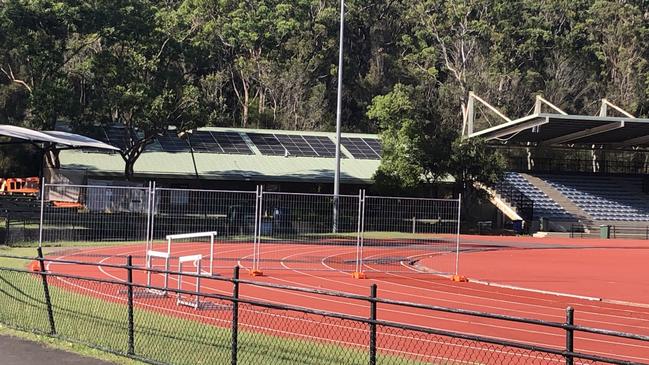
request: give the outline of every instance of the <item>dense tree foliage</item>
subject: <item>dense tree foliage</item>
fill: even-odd
[[[319,130],[332,130],[335,124],[338,18],[338,2],[327,0],[170,0],[165,2],[146,0],[0,0],[0,122],[47,129],[63,119],[81,129],[89,123],[122,124],[138,129],[124,154],[128,171],[148,141],[172,126],[183,129],[204,125]],[[348,131],[379,132],[384,137],[385,157],[378,175],[386,185],[412,188],[451,174],[466,185],[471,179],[488,183],[494,175],[476,176],[470,166],[500,166],[496,158],[485,161],[480,143],[465,144],[457,140],[469,91],[475,91],[513,117],[527,113],[533,96],[539,93],[566,110],[577,113],[592,113],[596,107],[593,101],[605,96],[638,116],[649,113],[649,44],[645,41],[649,27],[649,2],[636,0],[517,0],[347,0],[344,75],[343,128]],[[461,172],[453,163],[467,163]],[[486,117],[482,127],[495,121]]]

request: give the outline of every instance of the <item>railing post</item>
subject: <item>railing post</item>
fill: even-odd
[[[42,246],[37,249],[42,281],[43,285],[45,301],[47,308],[49,324],[50,324],[50,335],[56,335],[56,329],[53,315],[53,311],[49,289],[47,277],[45,267],[44,258],[42,250]]]
[[[132,261],[132,257],[130,254],[127,258],[127,284],[128,306],[128,346],[127,355],[135,355],[134,346],[134,332],[133,293],[133,278]]]
[[[574,349],[574,331],[572,327],[574,323],[574,310],[571,306],[566,309],[566,325],[569,327],[566,327],[566,352],[572,353]],[[566,354],[565,361],[566,359],[566,365],[573,365],[574,360],[572,355]]]
[[[232,306],[232,321],[231,336],[232,334],[231,343],[231,365],[236,365],[238,361],[238,310],[239,288],[239,266],[235,266],[233,274],[233,283]]]
[[[377,345],[376,330],[377,308],[377,303],[375,299],[377,298],[377,287],[376,283],[371,285],[370,304],[370,342],[369,365],[376,365]]]

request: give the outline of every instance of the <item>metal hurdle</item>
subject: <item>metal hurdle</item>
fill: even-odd
[[[170,255],[171,251],[171,245],[173,240],[194,238],[205,237],[210,237],[210,245],[209,268],[208,273],[211,277],[213,274],[214,248],[215,241],[215,237],[218,233],[215,231],[209,231],[207,232],[188,233],[182,234],[174,234],[166,236],[167,242],[167,251]]]
[[[188,306],[197,309],[201,306],[200,297],[198,294],[200,291],[200,286],[201,264],[203,256],[201,254],[197,254],[193,255],[183,256],[179,257],[178,270],[178,283],[177,287],[178,291],[176,300],[176,304],[179,305]],[[184,299],[182,292],[181,294],[182,289],[183,273],[183,264],[187,263],[194,263],[196,268],[195,275],[195,288],[192,292],[196,293],[194,300],[188,300]]]
[[[148,289],[152,292],[161,295],[166,295],[168,287],[169,280],[170,260],[170,252],[165,252],[150,250],[148,250],[146,254],[147,283],[148,287],[152,286],[151,280],[153,265],[153,258],[160,258],[165,260],[164,281],[164,290],[160,292],[156,290]]]

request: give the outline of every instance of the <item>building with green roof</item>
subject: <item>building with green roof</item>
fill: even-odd
[[[172,131],[164,136],[160,136],[146,148],[135,164],[132,180],[136,182],[155,180],[160,186],[237,189],[246,190],[254,189],[254,185],[263,184],[270,190],[320,192],[331,191],[334,177],[335,159],[335,133],[209,127],[197,129],[182,139]],[[119,154],[88,150],[64,150],[59,153],[60,169],[50,169],[48,176],[50,181],[70,183],[118,183],[125,180],[125,162]],[[358,188],[372,184],[374,175],[380,164],[381,145],[376,134],[343,133],[341,141],[341,192],[356,193]],[[118,127],[100,128],[96,138],[118,147],[123,147],[125,132]]]

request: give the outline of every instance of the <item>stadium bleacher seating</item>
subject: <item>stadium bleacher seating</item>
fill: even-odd
[[[643,193],[640,179],[618,177],[566,175],[542,175],[537,176],[548,183],[562,194],[568,198],[597,221],[629,221],[633,222],[644,221],[649,221],[649,204],[647,195]]]
[[[507,172],[505,175],[505,181],[516,187],[519,190],[534,203],[534,220],[545,218],[556,221],[559,220],[574,220],[573,216],[539,189],[518,173],[514,172]]]

